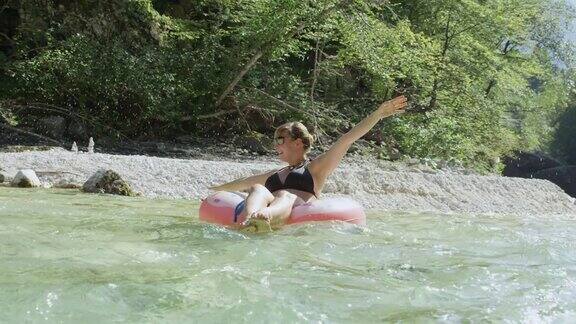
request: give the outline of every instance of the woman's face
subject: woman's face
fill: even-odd
[[[303,145],[301,139],[292,139],[289,134],[290,133],[284,132],[280,132],[274,140],[275,145],[275,149],[278,154],[279,158],[283,161],[287,162],[291,162],[297,155],[302,155],[302,151]]]

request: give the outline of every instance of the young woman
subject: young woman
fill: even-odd
[[[282,161],[288,163],[287,167],[269,172],[240,179],[210,188],[214,190],[233,191],[248,191],[248,196],[236,209],[241,217],[246,216],[246,220],[239,228],[252,228],[257,231],[282,225],[289,216],[293,206],[305,203],[318,198],[328,178],[336,168],[352,144],[366,134],[379,120],[396,114],[403,113],[408,100],[403,96],[399,96],[380,105],[377,109],[349,131],[340,137],[330,149],[313,160],[308,160],[307,155],[313,143],[313,138],[303,124],[296,122],[287,123],[277,128],[274,135],[275,149]]]

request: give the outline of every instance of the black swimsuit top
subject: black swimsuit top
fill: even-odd
[[[314,181],[312,176],[307,167],[308,161],[298,166],[291,168],[283,184],[277,171],[276,173],[275,173],[268,178],[265,183],[265,187],[271,192],[277,191],[283,189],[293,189],[308,192],[316,195],[314,191]]]

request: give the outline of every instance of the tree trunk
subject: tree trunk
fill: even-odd
[[[219,107],[223,100],[233,91],[237,84],[241,81],[244,76],[257,62],[263,55],[263,51],[260,49],[254,54],[250,60],[244,67],[240,72],[228,86],[220,96],[216,102],[216,107]]]
[[[222,94],[221,94],[216,102],[216,107],[219,107],[222,102],[236,87],[238,83],[242,80],[245,75],[258,61],[263,55],[267,51],[275,45],[270,43],[261,48],[255,53],[247,64],[243,68],[240,72],[226,88]],[[313,21],[316,22],[323,18],[329,14],[334,10],[342,7],[346,3],[351,0],[342,0],[333,6],[325,9],[321,12],[319,14]],[[287,38],[291,39],[303,30],[306,26],[307,21],[303,21],[294,29],[288,33]]]
[[[488,96],[489,96],[494,86],[496,86],[497,82],[495,78],[491,79],[493,80],[490,80],[488,85],[485,91],[485,95]],[[513,48],[512,43],[510,40],[507,40],[505,45],[502,51],[503,56],[505,57],[512,49]],[[500,67],[496,69],[498,70],[496,71],[501,70],[501,67]]]
[[[447,53],[450,43],[451,38],[450,35],[450,19],[451,15],[449,13],[445,29],[445,36],[443,48],[441,55],[441,61],[443,61]],[[439,86],[439,77],[437,74],[434,79],[430,102],[426,110],[432,110],[436,108],[437,102],[437,94]]]
[[[318,74],[319,54],[319,46],[320,40],[318,39],[316,43],[314,61],[313,78],[310,91],[310,99],[313,103],[314,101],[315,87],[317,82]]]

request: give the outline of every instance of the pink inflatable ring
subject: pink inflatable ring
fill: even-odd
[[[326,198],[295,206],[292,210],[291,214],[286,223],[289,224],[318,221],[342,221],[362,225],[366,225],[366,218],[363,207],[354,200],[347,198]],[[221,191],[213,194],[202,201],[199,211],[199,216],[200,220],[212,223],[229,226],[240,224],[245,221],[245,217],[238,216],[242,210],[242,204],[244,197],[235,193]]]

